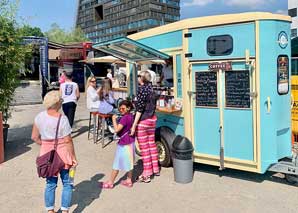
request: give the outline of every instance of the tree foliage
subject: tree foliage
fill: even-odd
[[[29,36],[44,37],[44,35],[41,30],[40,28],[36,27],[32,27],[26,24],[20,28],[20,31],[23,36]]]
[[[81,42],[88,41],[88,40],[81,29],[79,28],[72,29],[72,30],[68,32],[61,28],[59,26],[57,23],[53,23],[49,31],[45,32],[46,37],[48,37],[50,41],[51,41],[64,44],[75,42]]]
[[[13,97],[13,94],[19,82],[19,70],[23,67],[26,55],[31,52],[31,48],[27,46],[22,45],[22,33],[18,26],[15,14],[16,14],[17,2],[15,1],[4,0],[0,0],[0,65],[0,109],[3,113],[4,122],[6,122],[9,114],[9,105]]]

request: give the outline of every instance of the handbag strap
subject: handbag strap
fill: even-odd
[[[54,150],[56,150],[58,143],[58,134],[60,123],[60,121],[62,116],[60,113],[58,120],[57,127],[56,131],[55,138]]]
[[[127,131],[122,135],[120,136],[120,140],[121,139],[125,136],[131,131],[129,130]]]

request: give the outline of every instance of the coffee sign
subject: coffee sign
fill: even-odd
[[[232,66],[231,62],[216,62],[214,63],[210,63],[209,66],[209,70],[213,71],[217,71],[221,69],[221,70],[225,71],[229,71],[232,70]]]

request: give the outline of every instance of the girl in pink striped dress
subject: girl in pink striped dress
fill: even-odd
[[[139,90],[137,94],[136,113],[134,122],[131,131],[132,136],[136,131],[136,135],[141,153],[143,164],[143,170],[142,174],[138,178],[139,182],[149,183],[151,180],[151,175],[159,176],[158,153],[155,141],[155,131],[157,118],[155,114],[156,105],[155,100],[153,88],[151,82],[151,74],[147,71],[142,71],[138,76],[138,80],[140,85]]]

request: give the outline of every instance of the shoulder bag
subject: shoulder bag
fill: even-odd
[[[61,117],[61,115],[60,114],[58,121],[56,132],[55,139],[54,149],[41,156],[37,157],[36,161],[37,169],[38,176],[44,178],[49,177],[56,176],[60,170],[64,168],[65,164],[56,151],[58,143],[58,133]]]

